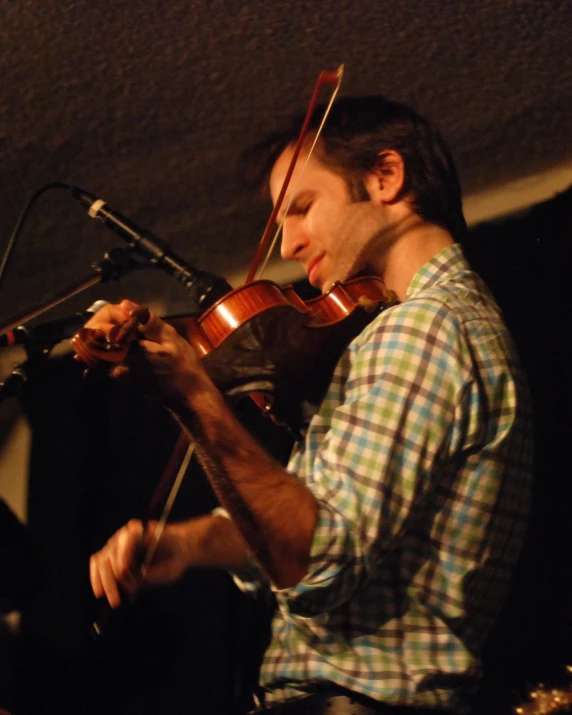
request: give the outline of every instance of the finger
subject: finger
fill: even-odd
[[[126,572],[118,583],[123,593],[128,595],[131,597],[135,596],[141,585],[142,581],[141,572],[139,570],[131,572]]]
[[[110,327],[123,322],[128,318],[130,311],[122,308],[121,305],[111,304],[107,304],[99,310],[85,323],[85,327],[90,328],[100,328],[107,331]],[[128,303],[130,301],[123,301]]]
[[[140,564],[137,554],[141,543],[142,527],[136,529],[131,531],[125,526],[111,538],[103,552],[107,557],[117,583],[125,590],[131,593],[137,589],[140,579]]]
[[[117,546],[117,565],[123,577],[129,574],[133,574],[139,572],[140,562],[140,555],[143,544],[143,539],[145,532],[144,526],[141,521],[133,519],[129,521],[123,529],[118,533]]]
[[[104,590],[97,563],[96,555],[93,555],[90,559],[89,565],[90,579],[92,590],[96,598],[102,598],[104,595]]]
[[[106,549],[95,557],[97,570],[100,579],[104,594],[112,608],[117,608],[121,603],[120,593],[109,554]]]
[[[142,309],[144,307],[130,300],[125,299],[119,304],[119,308],[124,312],[126,318],[130,315],[132,311]]]
[[[119,378],[117,379],[123,378],[129,374],[129,369],[126,365],[122,364],[118,364],[109,372],[110,376],[114,378]]]
[[[107,549],[104,554],[101,562],[102,566],[102,578],[105,588],[106,584],[105,579],[106,569],[109,564],[115,587],[121,591],[130,595],[134,594],[138,589],[140,582],[140,575],[138,565],[133,563],[126,566],[121,563],[121,558],[117,549]]]

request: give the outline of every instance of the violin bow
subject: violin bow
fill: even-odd
[[[171,480],[170,488],[151,540],[146,550],[140,569],[140,576],[143,582],[147,571],[150,566],[169,517],[174,502],[186,473],[196,445],[195,441],[188,438],[185,433],[181,431],[170,460],[156,489],[149,511],[152,515],[154,504],[158,502],[160,496]],[[172,477],[172,470],[175,462],[180,462],[174,481]],[[183,452],[182,460],[179,458]]]
[[[314,150],[326,120],[340,87],[344,69],[342,64],[336,71],[322,71],[317,80],[294,151],[293,156],[277,199],[264,231],[254,260],[246,280],[247,285],[253,281],[265,250],[267,254],[260,270],[264,270],[279,236],[286,215],[292,201],[288,202],[284,216],[275,232],[270,248],[268,246],[277,215],[281,207],[296,164],[308,132],[308,127],[323,87],[332,86],[333,90],[301,171],[301,176]],[[154,493],[148,511],[148,520],[159,511],[158,504],[164,503],[152,540],[146,549],[140,569],[142,582],[152,561],[189,464],[195,449],[195,442],[182,431],[179,436],[173,452]],[[164,498],[168,489],[168,496]]]
[[[308,132],[308,127],[323,87],[332,86],[333,90],[300,175],[302,174],[315,147],[333,103],[340,88],[344,69],[342,64],[336,71],[321,71],[316,83],[295,148],[294,153],[274,208],[269,218],[248,276],[246,281],[247,285],[253,281],[262,257],[267,248],[276,217],[282,205],[294,169]],[[157,505],[161,502],[166,491],[170,487],[169,493],[165,501],[154,537],[146,552],[141,570],[143,577],[152,560],[183,478],[195,448],[195,444],[182,432],[179,437],[173,453],[153,496],[149,512],[158,511]],[[280,233],[284,218],[278,227],[261,269],[263,271]],[[172,475],[178,462],[180,466],[173,481]],[[285,216],[292,201],[292,197],[286,208]]]
[[[295,167],[308,133],[308,127],[323,87],[332,86],[333,90],[299,176],[295,188],[298,184],[319,139],[326,121],[340,88],[345,66],[341,65],[336,71],[322,71],[318,78],[305,117],[301,130],[295,145],[292,158],[275,204],[265,228],[255,256],[246,279],[245,284],[251,283],[260,269],[260,276],[264,271],[275,246],[294,196],[293,192],[284,212],[283,217],[278,226],[271,241],[271,236],[277,216],[280,210]],[[261,258],[266,253],[263,263]]]

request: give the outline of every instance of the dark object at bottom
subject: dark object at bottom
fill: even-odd
[[[452,711],[441,710],[421,707],[405,706],[395,706],[384,703],[379,703],[364,697],[339,694],[335,691],[323,691],[280,703],[262,710],[254,711],[253,715],[256,713],[272,715],[453,715]]]

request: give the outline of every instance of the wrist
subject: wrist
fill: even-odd
[[[204,518],[200,517],[169,525],[171,532],[177,541],[177,548],[179,555],[182,570],[185,571],[192,567],[200,565],[200,534],[202,527],[201,523]]]

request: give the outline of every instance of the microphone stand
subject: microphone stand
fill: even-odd
[[[128,249],[120,248],[114,248],[107,252],[102,260],[93,264],[94,274],[81,280],[56,294],[47,301],[36,305],[12,317],[7,323],[0,327],[0,335],[24,324],[70,298],[97,284],[119,279],[131,271],[147,267],[145,263],[133,259],[132,254]],[[36,343],[32,341],[24,346],[28,358],[23,362],[15,366],[11,374],[0,385],[0,405],[5,399],[18,395],[23,386],[28,380],[31,365],[35,364],[39,361],[47,358],[57,341]]]

